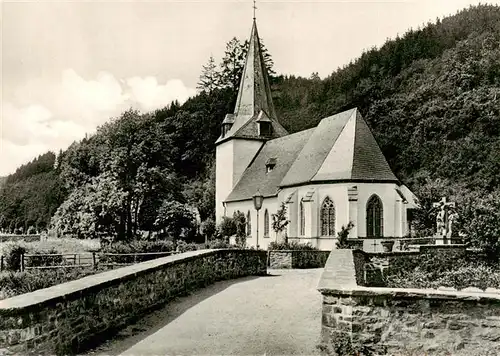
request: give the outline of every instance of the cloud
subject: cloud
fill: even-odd
[[[150,111],[162,108],[173,101],[177,100],[182,103],[192,96],[196,94],[196,89],[191,89],[186,87],[181,80],[176,79],[168,81],[166,84],[162,85],[158,83],[156,77],[148,77],[144,78],[134,77],[127,80],[127,83],[130,89],[133,101],[141,106],[145,111]]]
[[[12,173],[20,165],[49,150],[56,151],[67,148],[73,141],[83,138],[85,134],[94,132],[97,127],[131,107],[144,112],[161,108],[176,100],[182,103],[196,93],[195,89],[187,88],[182,81],[176,79],[161,83],[154,77],[133,77],[125,79],[118,79],[108,72],[99,72],[95,78],[87,80],[72,69],[67,69],[62,72],[59,82],[41,84],[39,80],[32,80],[16,90],[17,99],[12,102],[4,102],[1,113],[2,128],[0,146],[0,176]]]
[[[113,75],[107,72],[99,72],[96,79],[86,80],[80,76],[72,69],[67,69],[62,72],[61,82],[56,90],[55,104],[56,106],[54,111],[60,116],[67,120],[76,121],[91,130],[97,126],[105,122],[111,115],[115,115],[123,109],[128,99],[128,95],[124,91],[118,80],[115,79]]]

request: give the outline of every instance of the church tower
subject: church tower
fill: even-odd
[[[221,135],[216,142],[216,223],[220,222],[225,213],[224,208],[224,201],[231,192],[241,177],[243,173],[263,145],[268,140],[289,134],[278,122],[272,100],[267,71],[262,53],[255,19],[254,19],[250,37],[248,50],[238,92],[234,113],[226,115],[221,125]]]

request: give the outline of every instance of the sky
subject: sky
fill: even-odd
[[[0,176],[13,173],[17,167],[50,150],[57,152],[68,147],[72,142],[94,132],[98,126],[131,107],[145,112],[164,107],[174,100],[183,102],[195,94],[200,71],[212,54],[218,63],[224,52],[225,44],[234,36],[244,41],[250,34],[253,12],[252,0],[142,1],[1,1],[1,75]],[[366,49],[383,44],[386,40],[456,12],[480,1],[468,0],[404,0],[396,1],[272,0],[258,1],[256,14],[259,33],[274,60],[276,73],[308,77],[316,71],[322,78],[356,58]],[[492,4],[500,4],[500,0],[488,0]]]

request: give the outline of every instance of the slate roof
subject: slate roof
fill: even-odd
[[[343,129],[349,119],[354,111],[350,110],[321,120],[311,137],[289,170],[280,185],[288,186],[310,181],[318,171]]]
[[[273,128],[270,138],[276,138],[288,135],[288,132],[281,125],[277,120],[273,120],[268,117],[265,113],[259,113],[250,118],[244,125],[240,127],[235,130],[231,129],[224,139],[231,137],[232,138],[254,138],[259,137],[258,130],[258,121],[270,121]],[[264,117],[267,119],[260,119]]]
[[[399,184],[398,180],[390,168],[368,126],[356,108],[323,119],[316,128],[303,131],[290,135],[267,141],[256,157],[245,171],[226,201],[230,201],[250,199],[258,189],[265,196],[275,196],[281,187],[301,185],[317,182],[351,181],[356,182],[393,182]],[[270,172],[266,174],[266,162],[272,158],[276,158],[276,167]]]
[[[334,181],[382,181],[399,182],[391,170],[376,141],[366,123],[357,109],[355,108],[324,119],[319,124],[279,186],[290,186],[303,184],[309,182]]]
[[[249,199],[259,190],[261,194],[265,197],[273,196],[277,194],[279,188],[279,184],[315,129],[310,129],[304,131],[267,141],[258,153],[253,161],[246,170],[226,200],[227,201],[233,201]],[[273,159],[277,160],[273,170],[267,173],[266,168],[266,163]]]

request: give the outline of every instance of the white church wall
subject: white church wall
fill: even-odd
[[[259,212],[259,220],[258,222],[259,236],[258,240],[260,248],[267,249],[270,243],[277,241],[277,237],[276,232],[273,231],[272,226],[272,214],[276,213],[278,209],[278,197],[264,198],[262,207]],[[226,216],[231,217],[238,210],[245,214],[245,218],[250,211],[251,221],[251,235],[246,238],[247,246],[255,247],[257,243],[257,212],[254,207],[253,200],[249,199],[249,200],[234,202],[230,202],[226,203]],[[268,209],[269,219],[269,235],[267,238],[264,234],[264,224],[265,210]]]
[[[217,225],[221,221],[224,214],[224,209],[223,202],[232,190],[233,186],[233,147],[234,139],[221,144],[216,147],[216,201],[215,212]]]
[[[377,194],[383,203],[383,237],[403,237],[406,233],[406,208],[395,189],[396,184],[380,183],[339,183],[332,184],[311,185],[284,189],[279,192],[279,196],[264,199],[263,206],[259,213],[259,244],[261,248],[267,249],[269,243],[277,239],[276,233],[272,230],[272,214],[276,213],[281,202],[286,200],[291,194],[296,192],[287,206],[290,223],[287,231],[290,241],[297,241],[301,243],[308,243],[322,250],[334,250],[337,239],[337,234],[350,220],[349,213],[348,188],[356,185],[358,190],[357,213],[358,220],[353,222],[357,225],[358,237],[362,238],[366,237],[366,206],[369,199],[373,194]],[[333,236],[321,236],[320,217],[320,211],[322,203],[327,196],[334,202],[336,215],[335,222],[335,232]],[[250,210],[252,233],[247,239],[247,245],[256,246],[256,236],[257,228],[256,221],[257,215],[251,199],[246,201],[227,203],[226,208],[226,216],[232,216],[235,210],[240,210],[246,215]],[[304,236],[300,236],[300,217],[299,212],[300,200],[306,197],[309,192],[314,192],[310,202],[304,202],[306,223]],[[270,220],[270,238],[264,238],[264,209],[268,209]],[[366,242],[372,250],[375,240]]]
[[[353,221],[356,226],[357,237],[366,237],[366,206],[370,197],[375,193],[382,200],[383,208],[383,233],[385,237],[403,237],[407,233],[406,214],[406,209],[395,189],[397,185],[390,183],[339,183],[335,184],[328,184],[310,185],[285,189],[280,192],[279,199],[285,200],[292,192],[297,191],[293,203],[289,204],[291,225],[289,231],[289,235],[292,239],[301,243],[309,243],[322,250],[334,250],[337,239],[337,233],[341,230],[342,226],[346,226],[350,222],[349,210],[348,189],[356,185],[358,193],[358,199],[355,206],[358,221]],[[334,236],[321,236],[320,217],[320,211],[322,203],[327,196],[334,202],[336,215]],[[311,203],[304,203],[306,217],[305,236],[300,236],[299,202],[309,192],[314,192]]]
[[[216,222],[219,223],[224,215],[224,209],[223,202],[231,192],[254,157],[262,145],[262,141],[252,140],[233,139],[225,142],[217,146],[216,151]]]

